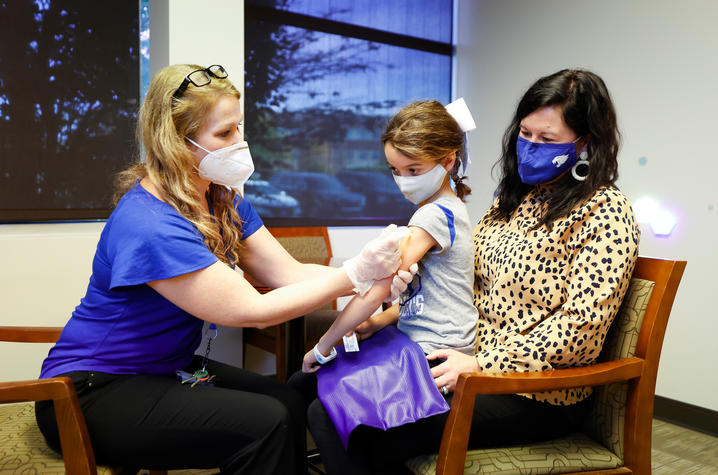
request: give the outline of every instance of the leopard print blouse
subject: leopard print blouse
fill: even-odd
[[[544,208],[542,197],[546,189],[540,186],[526,196],[508,222],[492,220],[485,216],[474,229],[475,261],[474,303],[479,311],[476,357],[483,372],[530,372],[586,365],[595,361],[600,353],[607,331],[625,294],[637,258],[640,231],[627,198],[614,187],[602,187],[586,202],[575,207],[567,217],[557,220],[550,233],[545,226],[532,231]],[[530,394],[524,394],[536,400],[561,405],[573,404],[588,397],[592,391],[590,387]]]

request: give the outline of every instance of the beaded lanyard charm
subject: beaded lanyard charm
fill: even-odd
[[[216,375],[210,375],[206,368],[211,347],[211,342],[217,338],[218,333],[217,326],[213,323],[211,323],[208,328],[205,334],[208,338],[206,350],[203,359],[201,369],[198,370],[191,374],[185,371],[179,370],[176,372],[182,384],[190,384],[190,388],[198,384],[203,385],[212,385]],[[210,331],[214,330],[214,335],[210,336]]]

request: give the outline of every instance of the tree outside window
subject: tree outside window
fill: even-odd
[[[10,222],[107,218],[111,204],[113,175],[127,165],[135,156],[134,133],[139,97],[139,2],[119,0],[98,2],[91,0],[68,2],[53,0],[0,2],[0,182],[0,222]]]
[[[293,0],[248,0],[245,4],[245,134],[252,150],[256,172],[246,187],[246,195],[266,222],[277,225],[346,224],[360,225],[407,221],[415,208],[398,190],[387,167],[380,138],[388,119],[402,107],[417,100],[433,99],[449,103],[451,80],[451,1],[442,0],[377,2],[340,0],[311,1]]]

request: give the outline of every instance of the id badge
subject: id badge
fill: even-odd
[[[354,332],[349,336],[343,336],[343,340],[345,352],[356,352],[360,351],[358,341],[355,333]]]

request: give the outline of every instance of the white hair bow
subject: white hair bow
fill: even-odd
[[[463,159],[462,175],[465,175],[468,166],[471,162],[469,155],[468,142],[466,133],[475,129],[476,129],[476,124],[463,98],[459,98],[444,107],[450,115],[455,119],[464,133],[464,147],[466,156],[464,161]]]

